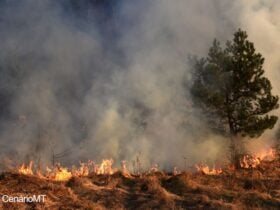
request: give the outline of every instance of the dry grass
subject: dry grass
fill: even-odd
[[[47,198],[46,203],[4,203],[0,202],[0,209],[104,209],[232,209],[236,210],[245,209],[279,209],[280,205],[280,161],[265,162],[256,170],[225,171],[222,175],[210,176],[199,174],[185,173],[174,176],[161,173],[157,173],[136,177],[125,177],[119,172],[110,176],[93,174],[87,177],[73,178],[66,182],[57,182],[11,173],[3,173],[0,177],[0,194],[19,195],[46,194]]]

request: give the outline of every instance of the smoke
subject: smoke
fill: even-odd
[[[201,161],[213,162],[218,158],[224,157],[227,141],[211,133],[192,105],[185,83],[191,83],[190,69],[186,60],[190,54],[205,55],[214,38],[224,41],[231,38],[235,30],[240,27],[248,32],[250,40],[255,43],[257,51],[261,52],[266,59],[266,72],[274,87],[274,93],[280,93],[278,82],[280,62],[278,58],[280,43],[278,39],[280,33],[279,18],[280,3],[276,1],[224,1],[180,0],[170,1],[166,0],[122,1],[118,3],[106,2],[101,10],[96,1],[87,1],[69,10],[70,1],[43,1],[28,0],[24,1],[5,1],[1,10],[0,34],[1,42],[0,60],[1,64],[1,94],[8,92],[9,103],[2,105],[9,114],[1,119],[1,152],[6,157],[8,152],[19,161],[33,159],[49,165],[53,156],[59,161],[70,165],[80,160],[112,158],[119,164],[121,160],[134,161],[138,156],[145,167],[157,162],[162,168],[168,168]],[[107,16],[99,11],[110,12]]]

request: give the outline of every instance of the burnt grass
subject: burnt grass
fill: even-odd
[[[256,169],[243,169],[235,171],[228,169],[224,169],[223,173],[219,175],[208,175],[196,173],[184,173],[177,175],[170,175],[160,172],[138,176],[125,177],[122,173],[118,172],[112,175],[98,175],[92,174],[86,177],[74,177],[66,182],[58,182],[42,179],[32,176],[27,176],[10,172],[5,172],[0,175],[0,195],[6,195],[15,196],[37,195],[42,194],[46,195],[46,202],[42,203],[4,203],[0,200],[0,209],[16,210],[21,209],[99,209],[211,209],[234,209],[238,210],[247,209],[280,209],[280,161],[264,162]]]

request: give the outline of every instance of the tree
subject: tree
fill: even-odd
[[[231,141],[231,145],[232,161],[236,167],[239,167],[240,150],[238,148],[238,144],[240,147],[240,137],[258,137],[267,129],[272,129],[277,121],[277,116],[267,114],[273,110],[278,108],[278,97],[271,94],[272,87],[270,81],[264,75],[264,68],[263,70],[264,59],[261,54],[255,52],[254,44],[247,39],[248,37],[246,32],[239,29],[234,35],[233,41],[227,41],[224,50],[221,46],[219,42],[215,39],[206,58],[195,58],[192,60],[194,69],[193,75],[194,79],[191,89],[191,93],[195,105],[203,111],[211,122],[212,127],[230,137]]]

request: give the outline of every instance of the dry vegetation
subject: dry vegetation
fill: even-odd
[[[280,161],[275,160],[271,162],[264,162],[256,169],[243,169],[238,171],[226,170],[220,175],[207,175],[196,173],[185,173],[177,175],[173,175],[157,172],[149,175],[125,177],[122,173],[118,172],[111,175],[96,175],[92,174],[86,177],[74,177],[66,182],[61,182],[51,181],[32,176],[28,176],[9,172],[1,174],[0,179],[0,194],[19,195],[47,194],[47,198],[45,203],[6,203],[0,202],[0,209],[106,209],[239,209],[280,209]]]

